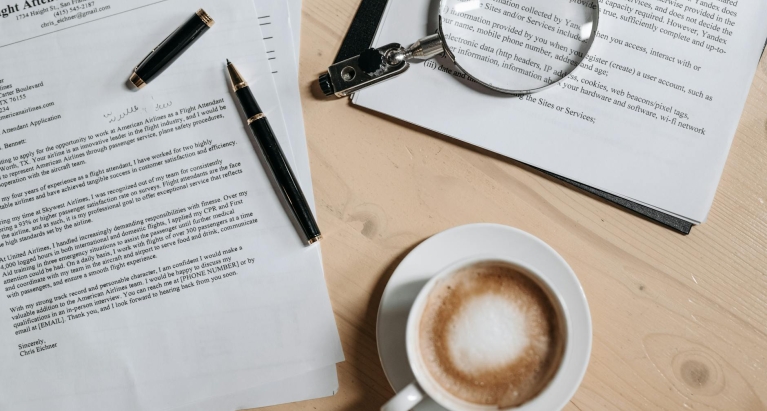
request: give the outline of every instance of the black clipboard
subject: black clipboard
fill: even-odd
[[[335,59],[334,63],[353,57],[370,47],[387,4],[387,0],[362,0],[360,5]],[[563,182],[620,207],[682,234],[686,235],[691,232],[693,224],[687,221],[640,204],[611,194],[567,178],[536,168],[540,172],[557,179]]]

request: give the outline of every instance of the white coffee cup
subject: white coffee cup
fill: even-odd
[[[512,261],[500,255],[482,255],[460,261],[442,270],[427,282],[419,293],[409,313],[406,332],[406,346],[409,363],[416,380],[403,389],[394,397],[381,407],[381,411],[408,411],[428,397],[449,411],[483,411],[498,410],[498,405],[484,405],[467,402],[450,393],[431,377],[421,356],[419,340],[420,336],[419,330],[421,319],[431,292],[438,283],[466,267],[485,262],[498,262],[507,264],[517,268],[534,280],[546,291],[553,303],[557,304],[560,309],[560,319],[564,325],[564,352],[558,368],[551,380],[538,394],[528,401],[512,410],[517,411],[554,411],[561,410],[575,393],[585,373],[587,361],[572,361],[575,344],[591,344],[589,333],[587,341],[577,341],[571,337],[573,324],[565,302],[557,289],[557,285],[547,279],[545,275],[518,261]],[[578,324],[585,327],[591,324]]]

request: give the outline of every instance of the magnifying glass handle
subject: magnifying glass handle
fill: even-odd
[[[442,40],[439,34],[434,34],[423,38],[410,45],[405,51],[403,56],[404,60],[415,59],[425,60],[430,59],[444,52],[445,50]],[[386,57],[393,60],[391,61],[397,61],[399,54],[395,52]]]
[[[376,49],[368,49],[359,55],[335,64],[329,67],[327,73],[323,73],[319,78],[320,87],[326,96],[334,95],[339,98],[347,96],[358,90],[394,77],[406,71],[409,67],[407,60],[416,59],[429,59],[444,52],[443,42],[438,34],[433,34],[419,40],[406,48],[397,43],[389,44]]]

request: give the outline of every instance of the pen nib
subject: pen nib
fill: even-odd
[[[232,63],[227,61],[227,69],[231,82],[232,87],[235,92],[243,88],[248,87],[247,83]]]
[[[227,65],[231,65],[231,61],[230,63],[229,59],[226,59],[226,61]]]

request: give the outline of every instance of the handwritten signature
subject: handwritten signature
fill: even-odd
[[[155,109],[155,111],[159,111],[170,107],[174,104],[172,103],[174,102],[170,101],[169,102],[161,104],[156,104]]]
[[[103,115],[104,118],[108,118],[110,123],[118,122],[124,119],[131,114],[139,111],[139,107],[135,105],[125,109],[124,112],[120,112],[118,115],[114,115],[111,112]]]
[[[147,112],[147,108],[140,108],[136,105],[133,105],[119,112],[119,114],[115,114],[111,112],[104,114],[103,117],[108,120],[109,123],[119,122],[126,118],[132,114],[137,112],[140,110]],[[173,105],[173,101],[169,101],[165,103],[156,103],[154,109],[155,112],[163,110],[169,108]]]

